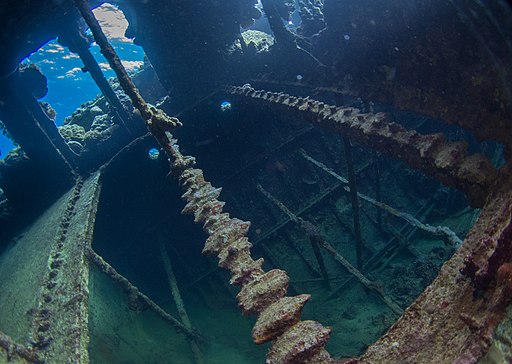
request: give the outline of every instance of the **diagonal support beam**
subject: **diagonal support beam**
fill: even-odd
[[[87,256],[90,262],[98,267],[101,271],[112,279],[124,292],[128,294],[130,302],[129,304],[134,310],[139,307],[148,308],[165,321],[175,328],[177,332],[184,335],[188,339],[197,343],[206,342],[202,337],[190,327],[188,327],[169,314],[143,293],[127,279],[116,271],[115,269],[100,256],[89,247],[87,250]]]
[[[251,223],[231,217],[222,211],[225,203],[216,199],[220,194],[221,188],[215,188],[204,179],[202,170],[193,167],[196,158],[183,155],[170,132],[173,128],[181,124],[179,120],[168,116],[164,112],[146,104],[123,67],[117,55],[107,39],[85,0],[75,0],[75,4],[89,26],[102,52],[117,75],[122,87],[140,113],[150,131],[167,154],[171,163],[171,171],[179,177],[180,184],[185,192],[183,198],[188,202],[182,213],[193,213],[195,217],[194,221],[202,224],[209,237],[203,250],[203,254],[214,254],[218,256],[220,266],[230,270],[232,283],[241,286],[241,290],[237,297],[240,307],[245,314],[259,314],[253,332],[253,340],[258,344],[273,340],[273,344],[268,353],[266,363],[273,364],[291,364],[303,362],[328,363],[332,361],[329,354],[324,348],[332,331],[314,320],[300,321],[301,309],[309,299],[310,295],[286,296],[289,280],[287,273],[276,268],[267,272],[262,270],[263,259],[253,260],[250,254],[251,244],[246,236]]]
[[[117,117],[117,122],[129,132],[133,122],[132,118],[124,108],[116,94],[105,77],[100,67],[89,49],[89,45],[84,35],[81,31],[77,22],[72,19],[68,19],[63,27],[63,31],[59,36],[59,43],[68,47],[70,51],[78,54],[85,67],[102,93]]]
[[[388,121],[389,116],[383,113],[361,113],[358,109],[332,106],[309,98],[301,98],[282,93],[269,92],[262,90],[256,90],[246,84],[244,87],[225,86],[224,91],[243,102],[260,107],[264,107],[298,117],[313,124],[336,132],[389,155],[405,163],[410,167],[421,171],[436,178],[446,185],[459,189],[469,197],[473,205],[477,207],[483,206],[488,195],[490,186],[497,176],[497,171],[485,156],[478,154],[467,156],[467,144],[463,142],[448,142],[443,134],[421,134],[413,130],[409,130],[396,123]]]

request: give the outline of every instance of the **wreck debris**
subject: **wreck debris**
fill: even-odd
[[[172,267],[170,259],[167,250],[164,245],[163,241],[160,241],[160,248],[162,260],[168,278],[171,291],[174,300],[178,311],[178,313],[184,326],[193,331],[192,325],[185,308]],[[204,362],[202,354],[200,349],[196,342],[192,340],[189,340],[189,344],[193,353],[196,364],[201,364]]]
[[[310,235],[309,238],[313,252],[319,266],[322,278],[323,278],[324,284],[329,290],[331,289],[328,275],[324,260],[319,248],[321,243],[316,235]],[[299,251],[299,255],[303,256],[301,255]]]
[[[212,251],[225,252],[224,265],[233,273],[234,283],[244,286],[262,275],[261,261],[253,261],[249,254],[247,241],[241,240],[249,225],[239,220],[231,219],[227,213],[221,213],[223,203],[209,196],[217,195],[204,179],[201,170],[192,168],[195,160],[191,157],[184,157],[180,152],[175,142],[166,128],[156,128],[151,130],[171,158],[173,171],[179,176],[181,184],[188,194],[187,202],[196,201],[188,208],[196,215],[195,220],[204,223],[204,228],[214,239],[210,240]],[[400,135],[401,127],[394,125],[386,131],[386,127],[377,124],[376,133],[370,135],[378,141],[391,141],[391,152],[403,153],[401,157],[412,162],[417,162],[421,168],[428,170],[433,168],[436,173],[432,174],[449,181],[459,181],[464,168],[458,168],[454,171],[447,167],[448,171],[438,171],[438,167],[434,162],[439,155],[443,156],[442,137],[438,136],[430,139],[412,132],[404,132]],[[328,354],[322,349],[329,331],[318,324],[299,321],[276,339],[268,357],[268,362],[287,362],[307,361],[330,362]],[[468,178],[462,178],[463,182],[468,182],[466,192],[482,204],[486,196],[488,185],[493,179],[495,172],[490,166],[487,170],[484,163],[483,170],[469,171]],[[410,138],[424,142],[421,152],[407,143]],[[456,148],[453,157],[461,157],[463,166],[468,166],[468,158]],[[358,120],[350,119],[356,124],[354,133],[364,140],[365,136],[361,128],[357,128]],[[282,280],[282,275],[276,273],[277,281],[281,286],[286,280]],[[269,310],[277,299],[273,302],[269,302],[264,310]],[[237,248],[231,249],[230,244],[238,241]],[[347,122],[342,115],[338,115],[341,121]],[[396,136],[395,132],[406,140],[405,142]],[[397,347],[388,342],[386,347]],[[412,338],[407,338],[411,343],[417,341]],[[284,355],[279,349],[287,349]],[[266,303],[260,302],[259,306],[264,307]],[[422,159],[422,155],[426,156],[426,163]],[[240,260],[244,261],[243,265],[237,264]],[[301,352],[306,346],[309,350]],[[386,136],[379,135],[380,130]],[[369,127],[375,126],[370,123]],[[494,173],[484,173],[490,171]]]
[[[396,209],[388,205],[374,199],[357,191],[357,197],[372,204],[378,208],[383,210],[392,215],[402,219],[411,225],[429,233],[435,236],[439,236],[449,243],[452,247],[457,247],[462,244],[462,240],[449,227],[443,226],[434,226],[423,223],[410,214]],[[337,174],[322,163],[309,156],[302,148],[299,153],[307,160],[346,185],[350,182]],[[343,189],[346,191],[350,191],[350,187],[344,185]]]
[[[281,19],[281,15],[278,10],[276,5],[272,2],[268,0],[261,0],[262,6],[271,28],[275,36],[278,45],[284,50],[290,51],[295,49],[296,51],[296,46],[294,40],[295,36],[290,32],[286,29]]]
[[[45,362],[38,353],[33,349],[29,349],[17,343],[10,337],[2,332],[0,332],[0,347],[7,351],[8,359],[10,359],[14,356],[18,356],[26,360],[31,363],[36,364],[42,364]]]
[[[334,131],[347,136],[356,141],[370,146],[404,162],[412,168],[420,170],[435,177],[443,183],[461,190],[469,197],[473,205],[479,207],[484,205],[491,183],[497,178],[497,172],[488,159],[482,155],[478,154],[468,156],[466,151],[467,145],[462,142],[448,142],[442,133],[424,135],[412,130],[408,130],[396,123],[388,121],[389,116],[382,113],[361,113],[358,109],[332,106],[309,98],[299,98],[283,93],[268,92],[263,90],[256,90],[246,84],[242,87],[230,86],[223,87],[225,92],[240,98],[245,102],[261,105],[290,113],[311,123]]]
[[[301,216],[315,206],[324,201],[334,194],[339,190],[348,184],[348,180],[344,180],[344,181],[327,188],[324,192],[307,202],[302,208],[294,213],[298,216]],[[274,234],[286,226],[292,221],[288,215],[286,218],[276,223],[273,227],[259,235],[257,239],[255,239],[254,244],[255,246],[260,244],[260,243]],[[357,173],[361,173],[372,165],[368,163],[362,166],[358,169]]]
[[[392,235],[385,245],[368,260],[365,267],[369,271],[377,272],[382,272],[393,260],[400,252],[403,248],[407,248],[412,255],[418,257],[411,245],[409,242],[411,238],[415,233],[418,227],[411,225],[406,221],[399,230],[394,229],[390,229],[391,235]],[[418,221],[427,217],[435,206],[434,199],[430,197],[412,216]]]
[[[363,284],[367,288],[377,293],[386,305],[396,314],[400,316],[405,312],[391,297],[386,294],[381,286],[378,282],[372,282],[354,267],[342,256],[335,250],[333,246],[326,241],[324,241],[322,245],[334,258],[337,261],[341,264]]]
[[[479,251],[473,251],[471,255],[467,259],[468,267],[472,267],[468,270],[468,275],[477,281],[484,281],[485,285],[478,285],[482,288],[492,288],[493,282],[493,275],[495,274],[499,275],[496,281],[498,285],[506,284],[509,280],[509,276],[506,271],[510,268],[504,265],[499,266],[503,260],[503,256],[500,256],[497,260],[498,255],[494,256],[497,259],[494,259],[492,264],[487,264],[494,266],[489,268],[483,267],[477,263],[482,263],[486,264],[485,258],[478,255]],[[483,242],[484,244],[483,250],[497,247],[503,252],[504,248],[509,248],[507,241],[509,241],[508,237],[509,233],[498,234],[498,238]],[[464,313],[459,315],[459,318],[469,327],[474,331],[478,330],[482,327],[477,320],[470,315]],[[237,252],[248,249],[249,243],[247,240],[239,239],[237,242]],[[225,255],[221,259],[222,264],[229,266],[232,261],[232,257],[231,252],[227,251]],[[390,346],[395,347],[399,346],[397,342],[392,342]],[[510,256],[506,259],[510,260]],[[219,207],[221,210],[222,206]],[[473,264],[475,265],[473,269]]]
[[[178,333],[184,334],[187,338],[196,342],[204,342],[204,339],[196,332],[187,327],[171,315],[166,312],[147,296],[140,292],[138,288],[131,283],[130,281],[120,274],[100,256],[90,248],[88,248],[87,255],[91,263],[95,264],[101,271],[112,279],[129,297],[129,307],[133,310],[143,310],[148,307],[150,309],[156,314],[175,328]]]
[[[306,65],[313,66],[320,66],[325,67],[325,65],[311,53],[297,44],[299,39],[295,34],[291,32],[285,27],[281,18],[288,18],[293,9],[290,5],[285,2],[280,6],[275,4],[277,3],[267,0],[261,0],[262,6],[269,23],[271,29],[275,37],[277,48],[282,52],[288,54],[289,65],[295,63],[294,67],[298,67],[300,69],[304,69]]]
[[[320,231],[319,228],[312,223],[293,214],[286,206],[267,191],[260,185],[257,185],[257,189],[268,199],[281,209],[285,214],[289,216],[292,221],[296,222],[301,229],[309,236],[315,237],[319,245],[321,246],[333,256],[335,260],[345,267],[349,273],[350,273],[361,282],[364,286],[378,294],[386,305],[395,313],[398,315],[402,315],[403,311],[383,290],[379,285],[365,277],[364,275],[342,256],[335,249],[326,239]]]

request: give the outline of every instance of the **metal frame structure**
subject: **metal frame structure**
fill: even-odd
[[[381,151],[465,193],[474,205],[483,208],[480,217],[453,257],[444,264],[437,278],[378,342],[370,346],[361,357],[352,359],[349,363],[432,362],[475,363],[486,354],[493,341],[496,328],[505,317],[512,298],[512,173],[508,164],[498,170],[482,155],[467,156],[465,143],[448,142],[442,134],[423,135],[391,122],[386,114],[364,113],[354,108],[340,108],[310,99],[255,89],[249,86],[225,86],[223,91],[251,107],[263,107],[273,112],[296,117]],[[182,213],[193,213],[195,223],[201,223],[208,236],[203,253],[216,255],[219,259],[219,266],[232,272],[231,283],[241,287],[237,298],[243,314],[256,314],[258,318],[252,333],[255,344],[272,341],[266,363],[335,363],[324,347],[329,339],[330,329],[315,321],[300,321],[301,310],[311,296],[304,294],[287,297],[289,278],[284,270],[274,269],[266,272],[262,269],[263,259],[253,260],[250,252],[251,244],[246,236],[250,223],[232,217],[223,211],[224,202],[218,200],[221,190],[205,180],[201,169],[194,167],[196,158],[183,155],[170,131],[180,125],[180,121],[147,104],[138,92],[101,30],[86,1],[75,0],[75,4],[90,27],[105,56],[115,71],[124,90],[138,110],[148,129],[169,157],[171,172],[178,178],[186,205]],[[4,334],[0,334],[1,355],[31,363],[88,362],[87,287],[89,261],[97,265],[123,287],[135,301],[153,307],[153,303],[90,249],[100,187],[100,171],[85,181],[76,176],[74,188],[63,197],[59,224],[47,263],[48,268],[31,325],[30,345],[21,345]],[[189,325],[161,311],[161,316],[187,336],[192,344],[202,341]],[[305,220],[289,213],[307,229],[313,230]],[[56,149],[50,147],[58,160],[63,157]],[[62,161],[72,174],[74,169]]]

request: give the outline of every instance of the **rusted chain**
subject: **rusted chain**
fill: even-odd
[[[285,272],[276,268],[265,273],[262,269],[263,259],[253,260],[250,254],[251,244],[246,236],[251,223],[231,217],[222,211],[225,203],[218,200],[221,189],[213,187],[209,182],[205,181],[202,170],[193,167],[196,161],[194,157],[182,155],[176,140],[171,136],[170,131],[181,124],[177,118],[167,116],[164,112],[146,104],[138,92],[107,39],[85,0],[75,0],[75,4],[88,24],[101,51],[118,77],[121,86],[141,115],[150,131],[167,154],[171,163],[171,171],[178,176],[180,184],[185,191],[183,198],[188,202],[182,213],[194,213],[196,223],[204,223],[203,229],[210,235],[203,250],[203,254],[216,254],[219,258],[219,266],[230,270],[232,274],[231,283],[243,287],[237,296],[240,307],[245,314],[258,314],[259,316],[253,331],[253,339],[257,344],[273,340],[273,344],[267,355],[267,364],[293,364],[305,362],[330,363],[331,359],[325,348],[331,330],[314,321],[300,321],[300,314],[303,306],[310,299],[309,295],[285,297],[290,279]]]
[[[256,90],[247,84],[242,87],[230,86],[225,86],[223,91],[244,102],[250,103],[260,107],[270,108],[277,112],[291,114],[295,117],[350,138],[355,141],[369,146],[405,163],[411,168],[419,170],[436,178],[444,184],[459,189],[468,196],[475,207],[482,207],[498,174],[497,170],[487,158],[480,154],[467,155],[467,144],[463,142],[449,142],[442,133],[432,134],[421,134],[413,130],[409,130],[396,123],[389,121],[389,115],[382,113],[364,113],[355,108],[333,106],[308,98],[297,97],[284,93],[268,92],[264,90]]]

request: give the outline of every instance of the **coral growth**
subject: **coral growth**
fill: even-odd
[[[252,49],[252,53],[268,52],[270,49],[270,47],[274,45],[274,37],[271,35],[261,31],[255,30],[249,30],[242,32],[242,37],[248,48]]]
[[[85,134],[85,130],[82,126],[75,124],[67,124],[69,125],[64,125],[60,127],[59,126],[59,131],[62,136],[66,141],[66,142],[73,141],[78,142],[82,144],[84,143]]]

